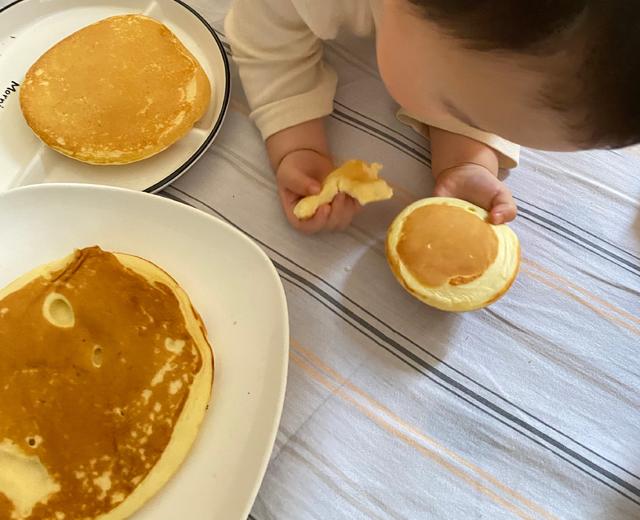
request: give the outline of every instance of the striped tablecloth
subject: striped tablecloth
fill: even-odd
[[[326,46],[326,57],[340,73],[340,85],[328,132],[337,160],[356,158],[381,162],[397,193],[393,200],[367,207],[346,233],[303,237],[289,228],[281,213],[263,145],[249,118],[236,75],[232,107],[221,135],[197,165],[164,193],[233,224],[257,241],[273,260],[283,280],[289,302],[292,340],[287,398],[275,450],[251,516],[254,520],[317,519],[625,519],[640,518],[640,155],[629,150],[559,154],[523,150],[522,164],[506,179],[518,201],[520,214],[513,226],[524,248],[521,274],[508,296],[489,309],[464,315],[451,315],[428,309],[405,293],[392,277],[385,260],[383,242],[388,223],[404,206],[431,193],[429,145],[394,119],[395,108],[378,77],[370,41],[347,38]],[[192,4],[221,32],[227,1],[193,0]]]

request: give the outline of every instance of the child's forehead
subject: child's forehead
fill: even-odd
[[[574,149],[574,145],[570,143],[566,113],[559,114],[549,101],[548,93],[551,88],[571,88],[571,64],[564,53],[531,55],[501,50],[482,50],[471,48],[463,41],[452,36],[432,22],[403,10],[392,9],[387,19],[388,27],[382,27],[379,36],[379,65],[390,91],[399,103],[411,113],[420,113],[424,119],[451,117],[462,123],[500,136],[508,140],[538,148],[559,149]]]

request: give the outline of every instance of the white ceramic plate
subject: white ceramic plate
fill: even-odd
[[[0,191],[14,187],[40,183],[70,182],[109,185],[144,191],[156,192],[177,179],[204,153],[215,137],[221,126],[227,109],[230,87],[228,62],[221,43],[211,26],[194,10],[179,0],[19,0],[0,10]],[[107,17],[126,13],[142,13],[157,19],[169,27],[201,63],[212,83],[212,99],[208,112],[182,140],[154,157],[130,165],[112,166],[88,165],[66,157],[45,146],[32,132],[24,120],[19,105],[19,85],[30,66],[48,49],[63,38],[85,26]]]
[[[265,471],[277,430],[283,402],[288,361],[288,323],[285,297],[280,280],[270,260],[256,245],[237,230],[213,217],[182,204],[150,194],[107,187],[50,184],[24,187],[0,195],[0,252],[0,287],[39,264],[64,256],[76,248],[96,244],[105,249],[137,254],[156,263],[170,273],[187,292],[204,319],[215,354],[215,369],[213,398],[194,448],[174,478],[134,518],[138,520],[244,520],[248,515]]]

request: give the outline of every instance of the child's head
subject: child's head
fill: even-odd
[[[534,1],[502,0],[385,0],[378,36],[378,56],[381,73],[390,92],[399,103],[417,116],[430,119],[450,116],[523,145],[544,149],[561,150],[596,147],[617,147],[640,142],[640,4],[633,0],[540,0]]]

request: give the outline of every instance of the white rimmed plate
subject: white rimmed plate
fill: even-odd
[[[19,0],[0,10],[0,136],[0,191],[20,186],[42,183],[83,183],[109,185],[143,191],[156,192],[174,181],[191,167],[213,141],[223,122],[229,100],[230,84],[228,62],[221,43],[212,27],[192,8],[179,0]],[[183,139],[154,157],[130,165],[112,166],[88,165],[66,157],[45,146],[32,132],[23,118],[19,105],[19,85],[30,66],[48,49],[63,38],[87,25],[110,16],[126,13],[142,13],[159,20],[170,28],[201,63],[212,84],[212,99],[207,113]]]
[[[170,273],[186,291],[205,321],[215,356],[213,398],[194,448],[175,476],[134,518],[138,520],[214,519],[243,520],[247,517],[258,490],[272,450],[282,408],[288,362],[288,320],[284,292],[275,268],[261,249],[237,230],[215,218],[182,204],[150,194],[107,187],[50,184],[25,187],[0,194],[0,221],[8,225],[0,226],[0,287],[36,266],[68,254],[75,248],[97,244],[105,249],[135,254],[150,260]]]

